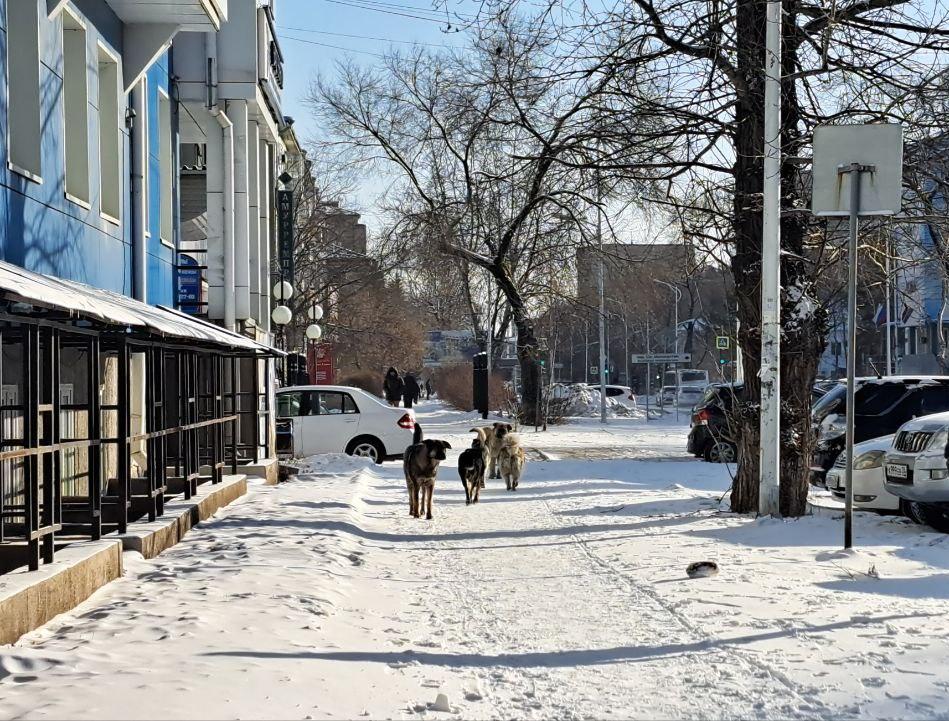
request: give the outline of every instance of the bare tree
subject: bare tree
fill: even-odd
[[[530,300],[531,281],[539,265],[563,261],[562,234],[548,232],[567,218],[572,226],[579,224],[582,211],[593,203],[591,149],[599,130],[589,117],[610,83],[616,80],[617,64],[610,59],[578,63],[571,57],[558,72],[549,73],[546,25],[522,25],[501,18],[466,54],[438,54],[420,49],[387,56],[381,68],[363,70],[351,64],[340,66],[336,82],[316,81],[311,92],[311,104],[339,147],[367,162],[382,159],[395,168],[416,197],[411,210],[443,252],[487,272],[504,298],[516,331],[525,417],[532,420],[538,391],[538,346]]]

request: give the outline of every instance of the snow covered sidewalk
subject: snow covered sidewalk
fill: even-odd
[[[838,520],[821,516],[787,523],[739,518],[719,512],[718,500],[728,485],[727,469],[682,458],[682,427],[567,426],[525,439],[555,461],[531,461],[519,492],[506,493],[500,481],[490,481],[479,505],[466,507],[454,463],[472,419],[446,416],[428,422],[428,435],[452,439],[455,450],[439,477],[432,523],[410,518],[400,464],[375,467],[341,457],[315,459],[301,476],[278,487],[259,487],[156,560],[134,562],[127,574],[75,610],[0,652],[0,718],[693,718],[945,718],[949,713],[948,539],[897,519],[858,516],[857,533],[864,550],[841,557]],[[690,561],[717,560],[722,572],[714,578],[688,581],[683,570]],[[597,460],[611,447],[623,458]]]

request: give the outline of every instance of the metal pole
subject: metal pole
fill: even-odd
[[[846,550],[852,547],[853,499],[853,447],[854,443],[856,340],[857,332],[856,319],[857,251],[857,237],[858,233],[861,175],[864,166],[854,163],[839,172],[849,173],[850,178],[849,239],[848,312],[847,384],[846,401],[846,439],[844,452],[847,460],[845,475],[846,480],[845,515],[845,533],[844,546]]]
[[[681,296],[681,291],[678,287],[673,287],[675,298],[674,321],[674,331],[673,335],[674,347],[674,353],[678,355],[678,307]],[[679,423],[679,398],[680,384],[678,372],[678,361],[676,360],[674,364],[676,382],[675,403],[675,408],[676,422]]]
[[[651,388],[651,363],[647,360],[646,394],[646,422],[649,423]],[[646,318],[646,347],[647,359],[651,352],[650,342],[649,317],[647,313]]]
[[[779,515],[780,423],[780,260],[781,121],[780,72],[782,5],[781,0],[768,0],[767,12],[765,71],[766,71],[764,122],[765,146],[763,189],[762,288],[761,295],[760,440],[759,514],[764,515]]]
[[[602,223],[601,193],[599,172],[597,175],[597,238],[599,255],[598,274],[599,309],[599,376],[601,397],[600,402],[600,419],[603,424],[607,423],[606,410],[606,379],[605,322],[604,262],[603,255]]]
[[[885,272],[886,276],[885,291],[886,295],[885,306],[886,359],[886,375],[890,375],[894,373],[892,362],[892,327],[893,329],[891,306],[892,289],[891,284],[891,247],[889,230],[887,231],[885,246]]]
[[[624,307],[624,313],[623,317],[624,325],[624,344],[625,362],[626,380],[632,392],[632,380],[630,374],[630,358],[628,342],[629,341],[628,332],[628,324]]]

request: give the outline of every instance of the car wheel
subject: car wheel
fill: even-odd
[[[346,453],[352,456],[369,458],[379,465],[384,461],[384,449],[381,443],[378,439],[369,437],[365,437],[352,440],[346,450]]]
[[[734,463],[737,457],[737,448],[731,443],[724,441],[710,443],[706,447],[704,455],[706,461],[712,463]]]
[[[919,514],[923,523],[942,533],[949,533],[949,506],[943,504],[919,503]]]
[[[900,510],[902,514],[915,523],[920,524],[924,524],[921,505],[919,502],[901,499],[900,504]]]

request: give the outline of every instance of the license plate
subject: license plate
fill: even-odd
[[[886,471],[887,475],[896,478],[906,479],[908,475],[908,466],[900,464],[886,464]]]

